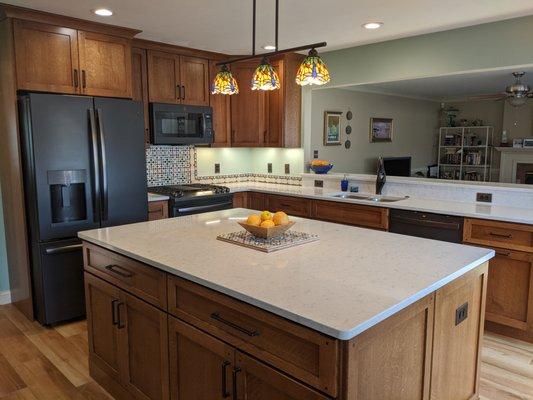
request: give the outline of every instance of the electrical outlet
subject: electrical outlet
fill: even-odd
[[[468,315],[468,302],[456,309],[455,316],[455,324],[456,326],[460,324],[462,322],[467,319]]]
[[[273,169],[272,168],[272,163],[267,163],[267,171],[268,173],[272,173]]]
[[[313,155],[313,156],[316,160],[318,157],[318,150],[314,150]]]
[[[285,174],[290,174],[290,164],[285,164]]]
[[[314,180],[314,186],[319,188],[323,188],[323,181],[321,180]]]
[[[484,202],[491,203],[492,201],[492,194],[490,193],[477,193],[476,196],[476,201],[480,202]]]
[[[215,174],[219,174],[220,172],[220,165],[219,163],[215,163],[214,166],[214,172]]]

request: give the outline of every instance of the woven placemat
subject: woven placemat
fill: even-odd
[[[315,241],[319,239],[319,235],[293,231],[287,231],[282,235],[274,238],[266,239],[259,238],[252,235],[246,231],[239,231],[217,236],[217,239],[223,241],[250,248],[267,253],[276,251]]]

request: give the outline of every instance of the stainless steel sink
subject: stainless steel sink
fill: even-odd
[[[373,202],[395,202],[407,199],[409,196],[398,197],[392,196],[375,195],[371,195],[352,193],[341,193],[339,194],[335,194],[331,197],[341,198],[343,199],[362,200]]]

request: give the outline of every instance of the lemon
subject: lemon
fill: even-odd
[[[259,226],[261,223],[261,218],[260,216],[255,214],[250,214],[252,215],[249,215],[246,222],[248,225]]]
[[[286,213],[282,211],[279,211],[274,214],[272,219],[275,225],[286,225],[289,223],[289,219],[287,214]]]
[[[268,211],[263,211],[261,214],[261,219],[262,221],[271,220],[272,218],[272,214]]]
[[[263,228],[270,228],[275,226],[275,223],[271,220],[264,220],[261,224],[260,226]]]

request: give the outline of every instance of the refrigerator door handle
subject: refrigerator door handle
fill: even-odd
[[[99,163],[98,140],[98,134],[96,124],[96,120],[94,112],[94,109],[88,109],[90,126],[91,136],[92,153],[93,171],[93,181],[94,185],[93,194],[94,222],[100,222],[101,205],[100,188],[100,172]]]
[[[83,248],[83,244],[72,244],[74,245],[70,245],[55,247],[46,248],[45,253],[48,255],[64,253],[68,252],[72,252],[80,250]]]
[[[106,152],[105,137],[105,133],[103,125],[103,113],[102,109],[97,109],[98,126],[99,130],[100,140],[100,153],[101,167],[102,195],[102,221],[107,221],[108,217],[108,188],[107,169]]]

